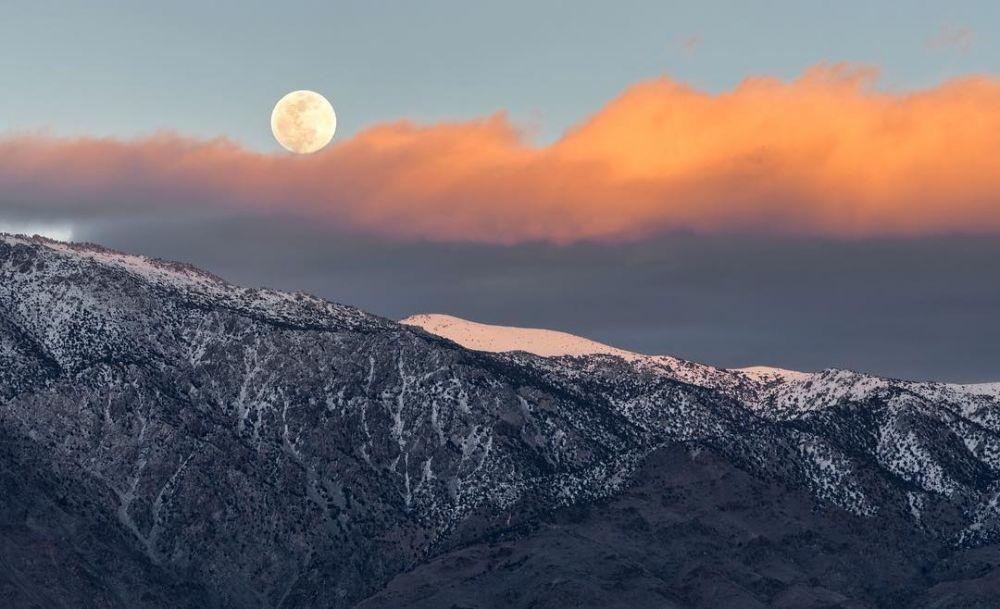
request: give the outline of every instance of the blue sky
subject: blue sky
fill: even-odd
[[[932,85],[955,75],[996,72],[1000,66],[1000,2],[525,2],[258,2],[248,1],[100,2],[17,0],[5,3],[0,29],[0,132],[46,130],[58,135],[88,134],[129,137],[166,129],[200,137],[228,136],[256,150],[277,150],[266,125],[271,106],[285,91],[306,87],[326,94],[338,109],[340,138],[378,122],[404,118],[427,121],[477,117],[505,109],[540,142],[550,141],[638,80],[665,74],[710,91],[724,91],[748,75],[794,76],[815,63],[848,61],[881,68],[880,87],[902,89]]]

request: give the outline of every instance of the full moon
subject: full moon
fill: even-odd
[[[271,126],[273,134],[279,144],[291,152],[305,154],[316,152],[326,146],[333,138],[336,128],[336,115],[330,102],[320,94],[306,90],[299,90],[287,94],[278,101],[273,110],[271,117]]]

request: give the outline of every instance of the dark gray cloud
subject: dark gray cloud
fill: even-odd
[[[342,234],[324,227],[287,219],[208,217],[134,220],[78,227],[75,236],[133,252],[188,261],[240,283],[306,291],[395,318],[419,312],[443,312],[485,322],[553,328],[648,353],[666,353],[721,366],[764,364],[809,370],[837,366],[903,377],[971,382],[1000,379],[1000,237],[948,237],[909,239],[830,240],[778,237],[668,235],[634,244],[523,245],[514,247],[464,244],[402,243]]]

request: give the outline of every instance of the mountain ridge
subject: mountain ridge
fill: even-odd
[[[468,349],[498,353],[513,351],[523,351],[544,357],[602,355],[614,355],[630,361],[663,359],[685,361],[670,355],[649,355],[611,346],[580,336],[565,332],[538,328],[530,328],[489,324],[464,319],[453,315],[420,313],[399,320],[399,324],[415,326],[452,341]],[[837,371],[880,378],[889,378],[874,374],[843,368],[827,368],[820,372],[806,372],[765,365],[751,365],[742,367],[717,369],[741,374],[764,381],[776,379],[801,381],[807,380],[817,374]],[[931,381],[908,381],[892,378],[893,381],[916,382],[930,382],[987,394],[1000,392],[1000,382],[954,383]]]
[[[830,370],[795,379],[715,368],[664,356],[622,357],[612,353],[543,357],[522,351],[494,353],[470,350],[426,331],[313,297],[244,288],[150,259],[30,238],[3,236],[0,243],[0,497],[0,590],[13,607],[259,607],[263,609],[418,606],[558,606],[568,594],[583,606],[717,607],[724,606],[988,607],[1000,567],[1000,401],[993,393]],[[559,564],[570,556],[581,569]],[[420,582],[432,573],[433,591]]]

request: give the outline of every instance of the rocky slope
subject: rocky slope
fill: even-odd
[[[235,287],[189,266],[34,238],[2,236],[0,248],[0,595],[12,607],[198,607],[567,606],[691,606],[984,606],[999,574],[994,547],[1000,522],[1000,398],[996,387],[904,382],[835,370],[810,375],[758,369],[728,371],[665,357],[611,352],[476,352],[428,332],[309,296]]]

